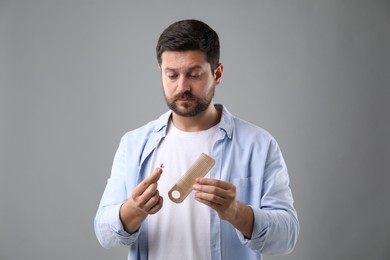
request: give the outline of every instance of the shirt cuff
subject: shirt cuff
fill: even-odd
[[[236,229],[236,232],[241,243],[251,249],[256,251],[260,251],[263,249],[265,242],[269,226],[269,218],[268,214],[260,209],[252,207],[254,216],[254,222],[253,226],[252,237],[250,238],[246,238],[240,231]]]
[[[111,224],[111,228],[112,230],[116,235],[118,239],[122,241],[123,244],[130,244],[137,240],[139,234],[139,230],[131,234],[127,232],[124,228],[119,216],[119,212],[120,210],[121,204],[120,204],[116,206],[115,207],[112,212],[113,212]]]

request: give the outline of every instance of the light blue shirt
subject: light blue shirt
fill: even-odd
[[[299,224],[296,212],[293,206],[293,199],[289,184],[289,179],[287,168],[278,145],[274,138],[263,129],[233,116],[226,108],[220,105],[215,106],[223,111],[219,127],[219,137],[215,144],[211,156],[217,161],[209,173],[211,178],[219,179],[235,184],[238,200],[252,207],[254,214],[254,225],[251,239],[246,238],[228,222],[220,219],[215,211],[210,209],[210,239],[211,259],[231,260],[242,259],[262,259],[261,254],[286,254],[292,251],[296,243],[299,231]],[[94,221],[96,236],[103,247],[108,248],[123,246],[129,246],[128,260],[146,260],[148,249],[148,231],[147,218],[136,233],[130,234],[125,231],[119,217],[119,209],[122,203],[128,199],[132,191],[150,172],[153,151],[165,136],[171,111],[160,116],[157,120],[150,122],[142,127],[126,133],[122,138],[118,149],[115,155],[110,179],[109,178]]]

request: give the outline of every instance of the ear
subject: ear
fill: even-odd
[[[222,63],[219,63],[214,72],[214,80],[217,86],[219,84],[222,78],[224,67]]]

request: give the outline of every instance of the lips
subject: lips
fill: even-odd
[[[181,101],[186,102],[193,101],[196,99],[192,98],[181,98],[177,99],[177,101]]]

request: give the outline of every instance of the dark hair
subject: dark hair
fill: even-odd
[[[176,22],[172,24],[163,31],[158,40],[156,51],[158,62],[160,66],[162,62],[162,53],[167,50],[172,51],[176,51],[199,50],[205,53],[207,60],[210,64],[213,72],[219,63],[220,50],[219,39],[217,33],[205,23],[197,20],[190,19]]]

